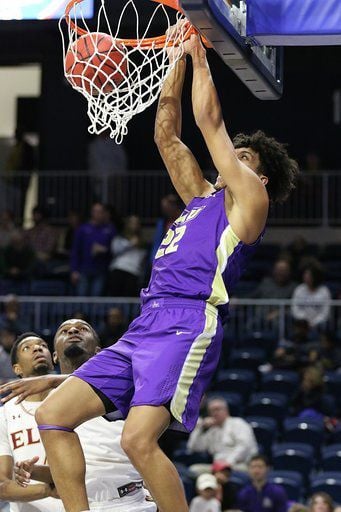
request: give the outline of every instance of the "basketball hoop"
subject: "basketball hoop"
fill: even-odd
[[[139,4],[143,4],[148,0],[126,0],[118,20],[115,24],[109,21],[105,0],[101,0],[98,15],[96,33],[90,30],[81,11],[81,0],[71,0],[67,6],[65,12],[59,23],[63,44],[65,76],[75,90],[79,91],[88,101],[88,115],[90,119],[89,132],[93,134],[99,134],[106,130],[110,130],[110,137],[120,144],[127,131],[127,125],[134,115],[143,111],[156,100],[167,77],[184,52],[183,44],[195,30],[187,21],[179,5],[177,0],[152,0],[156,4],[148,21],[143,25],[138,10]],[[122,38],[125,22],[129,20],[130,27],[133,17],[135,38]],[[150,33],[156,21],[160,24],[160,18],[165,29],[163,34],[152,37]],[[62,29],[63,21],[67,24],[67,37]]]

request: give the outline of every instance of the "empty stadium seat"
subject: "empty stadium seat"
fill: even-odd
[[[336,503],[341,503],[341,472],[325,472],[318,475],[311,479],[310,488],[311,493],[321,492],[325,492],[331,496]]]
[[[268,480],[270,483],[274,483],[283,487],[286,491],[288,498],[293,501],[299,502],[302,498],[302,494],[303,480],[302,476],[299,472],[295,471],[274,470],[269,473]]]
[[[341,471],[341,444],[337,444],[333,445],[330,445],[323,448],[322,449],[321,466],[324,471]]]
[[[333,444],[337,444],[340,443],[341,445],[341,424],[338,424],[330,435],[330,439]]]
[[[244,369],[231,369],[227,370],[221,370],[218,374],[215,385],[215,388],[222,391],[235,392],[239,394],[243,395],[244,399],[248,397],[253,390],[255,381],[255,375],[252,371]]]
[[[212,460],[212,456],[207,452],[190,452],[186,449],[182,449],[175,450],[172,457],[172,460],[187,467],[195,464],[211,464]]]
[[[266,358],[266,354],[264,350],[259,348],[246,348],[244,349],[236,349],[231,352],[230,361],[230,366],[234,368],[248,369],[251,370],[256,371],[260,365],[264,362]]]
[[[187,501],[189,502],[196,496],[195,481],[196,480],[195,476],[187,467],[180,463],[175,463],[175,465],[183,485]]]
[[[291,396],[297,388],[299,381],[299,377],[297,373],[293,371],[287,370],[276,370],[271,372],[263,374],[261,380],[261,389],[263,392],[268,391],[282,393],[288,396]]]
[[[324,438],[324,426],[323,421],[299,418],[293,417],[295,418],[288,418],[284,421],[283,428],[283,442],[305,443],[311,445],[314,449],[315,455],[317,455]]]
[[[338,403],[341,405],[341,373],[333,371],[329,371],[325,373],[324,380],[326,387],[327,392],[335,397]]]
[[[311,445],[300,443],[281,443],[273,446],[272,455],[273,468],[276,470],[283,470],[290,471],[294,469],[301,474],[306,484],[308,483],[308,478],[313,467],[313,461],[314,463],[313,455],[314,451]]]
[[[287,398],[285,395],[278,393],[262,392],[257,393],[253,393],[250,398],[246,411],[248,416],[262,416],[269,417],[275,419],[278,423],[282,421],[286,415],[287,411]]]
[[[271,449],[277,433],[277,423],[273,418],[269,417],[248,416],[246,419],[251,425],[253,429],[257,442],[262,452],[266,454],[271,459]]]

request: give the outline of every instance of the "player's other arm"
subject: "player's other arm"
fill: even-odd
[[[269,199],[264,185],[259,177],[246,165],[238,159],[231,140],[227,132],[223,118],[220,104],[206,57],[206,52],[202,45],[198,36],[191,36],[190,52],[193,63],[192,103],[196,123],[202,133],[216,168],[224,181],[232,200],[233,210],[236,206],[238,213],[237,234],[245,243],[251,243],[256,239],[264,227],[268,211]]]
[[[45,498],[51,496],[52,490],[51,486],[45,483],[41,483],[28,486],[24,488],[12,480],[13,470],[13,457],[5,455],[7,456],[0,456],[0,500],[13,502],[17,501],[22,502],[28,502]]]
[[[184,56],[177,63],[164,84],[161,93],[159,100],[155,124],[155,134],[154,138],[162,158],[175,188],[186,205],[196,196],[202,196],[210,193],[213,189],[212,185],[205,180],[197,161],[190,150],[181,140],[181,97],[186,67],[186,61]]]

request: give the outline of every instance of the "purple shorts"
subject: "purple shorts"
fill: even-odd
[[[131,323],[128,330],[117,343],[103,350],[76,370],[73,375],[82,379],[105,395],[116,407],[121,417],[126,418],[131,406],[148,405],[152,406],[169,405],[171,414],[178,423],[171,428],[180,428],[189,432],[194,428],[198,418],[201,398],[208,386],[220,356],[222,336],[222,328],[217,309],[204,301],[196,300],[166,299],[150,300],[143,308],[141,315]]]

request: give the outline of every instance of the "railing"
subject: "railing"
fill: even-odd
[[[64,224],[70,209],[85,212],[92,201],[97,200],[112,204],[121,215],[125,216],[131,213],[136,213],[142,218],[145,224],[152,224],[159,215],[160,198],[170,192],[174,191],[166,171],[142,171],[103,175],[101,178],[90,176],[88,172],[78,171],[44,172],[40,171],[38,175],[38,196],[37,200],[48,208],[52,222],[56,224]],[[284,205],[276,205],[271,209],[269,223],[273,225],[312,226],[332,226],[341,224],[341,202],[338,194],[341,189],[341,172],[320,172],[318,173],[302,173],[297,188]],[[7,208],[13,211],[18,219],[22,218],[24,201],[31,176],[29,173],[17,172],[12,177],[0,172],[0,203],[3,208]],[[214,181],[216,174],[209,173],[208,178]]]
[[[21,304],[21,312],[33,330],[50,335],[54,333],[60,323],[80,313],[84,314],[90,323],[96,328],[100,327],[103,323],[109,308],[117,307],[121,309],[127,321],[130,321],[138,315],[140,310],[140,300],[136,298],[107,298],[100,297],[96,298],[86,297],[81,298],[75,297],[28,297],[22,296],[17,298]],[[274,342],[290,336],[292,324],[291,307],[291,300],[277,299],[242,299],[232,298],[230,304],[230,316],[225,328],[225,337],[232,342],[248,339],[254,339],[268,337]],[[334,333],[341,332],[341,300],[332,300],[330,304],[330,315],[326,327]],[[1,302],[5,297],[0,297]]]

